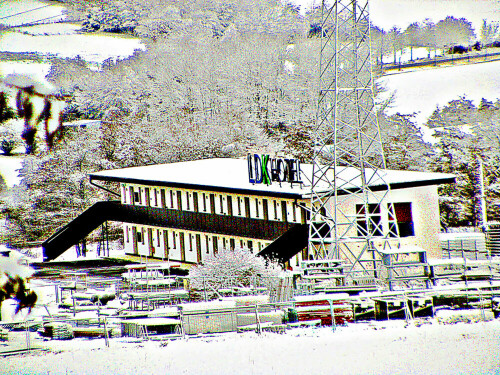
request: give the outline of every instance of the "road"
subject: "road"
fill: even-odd
[[[500,50],[495,52],[482,54],[476,53],[472,54],[468,53],[464,55],[448,55],[452,57],[444,56],[438,57],[435,59],[429,59],[417,60],[400,64],[398,63],[384,64],[381,69],[385,72],[397,70],[404,70],[408,71],[409,68],[416,68],[428,66],[436,66],[444,64],[453,64],[457,62],[477,63],[484,62],[488,62],[493,61],[500,60]]]

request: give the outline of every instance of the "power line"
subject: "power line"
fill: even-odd
[[[54,15],[56,16],[52,16],[41,19],[36,20],[32,21],[23,24],[12,26],[8,26],[4,28],[6,29],[12,29],[27,26],[35,25],[42,21],[43,21],[54,18],[64,16],[62,15]]]
[[[27,13],[44,8],[54,5],[55,4],[50,4],[46,5],[36,8],[21,12],[10,15],[3,17],[0,18],[0,20],[13,17],[18,15]]]

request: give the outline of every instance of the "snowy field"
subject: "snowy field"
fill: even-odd
[[[471,99],[477,104],[483,98],[494,101],[500,97],[500,61],[484,63],[425,69],[399,74],[386,75],[378,80],[388,89],[384,95],[386,99],[390,94],[395,93],[395,99],[388,111],[389,115],[398,112],[404,114],[416,113],[417,122],[422,125],[438,106],[443,106],[452,100],[457,99],[461,96]]]
[[[500,374],[500,320],[475,323],[441,324],[435,319],[419,326],[413,322],[407,324],[403,321],[359,323],[337,328],[334,333],[330,327],[292,329],[283,334],[264,333],[260,336],[253,332],[242,334],[230,333],[159,342],[153,341],[141,342],[123,338],[111,338],[109,347],[105,346],[104,339],[76,339],[69,341],[52,340],[43,343],[43,347],[50,347],[53,351],[6,358],[2,360],[2,373],[7,374],[217,374],[435,374]],[[24,333],[20,333],[18,339],[24,340]]]
[[[21,164],[24,157],[16,156],[6,156],[0,155],[0,174],[3,178],[8,188],[20,183],[20,178],[18,172],[22,165]]]

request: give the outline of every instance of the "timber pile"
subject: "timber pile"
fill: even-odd
[[[111,333],[112,329],[108,327],[107,332],[104,328],[90,327],[80,327],[76,328],[77,327],[73,328],[73,334],[75,338],[80,337],[92,338],[96,338],[111,337],[112,335]]]
[[[8,341],[8,331],[2,328],[0,328],[0,341]]]
[[[48,323],[44,325],[44,330],[43,335],[54,339],[65,340],[74,338],[73,329],[70,324],[57,322],[51,322],[53,323]]]
[[[299,322],[308,321],[321,320],[321,325],[332,325],[331,309],[333,308],[334,317],[335,324],[344,324],[355,321],[354,320],[353,308],[348,298],[349,298],[348,294],[341,293],[335,296],[317,295],[299,297],[295,297],[295,307],[298,317]],[[332,308],[330,307],[330,303],[332,304]]]

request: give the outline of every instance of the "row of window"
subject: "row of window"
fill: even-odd
[[[134,226],[124,225],[125,237],[125,248],[127,253],[169,258],[173,260],[199,262],[204,258],[204,255],[215,254],[222,248],[233,249],[237,247],[247,248],[252,252],[260,252],[269,242],[218,235],[210,235],[202,233],[169,229],[138,226]],[[140,251],[141,248],[147,249],[145,253]]]
[[[173,209],[232,216],[236,216],[269,220],[289,222],[300,222],[305,223],[306,219],[305,210],[297,205],[296,201],[267,198],[228,195],[224,194],[159,188],[154,188],[135,186],[126,186],[122,184],[122,203]]]

